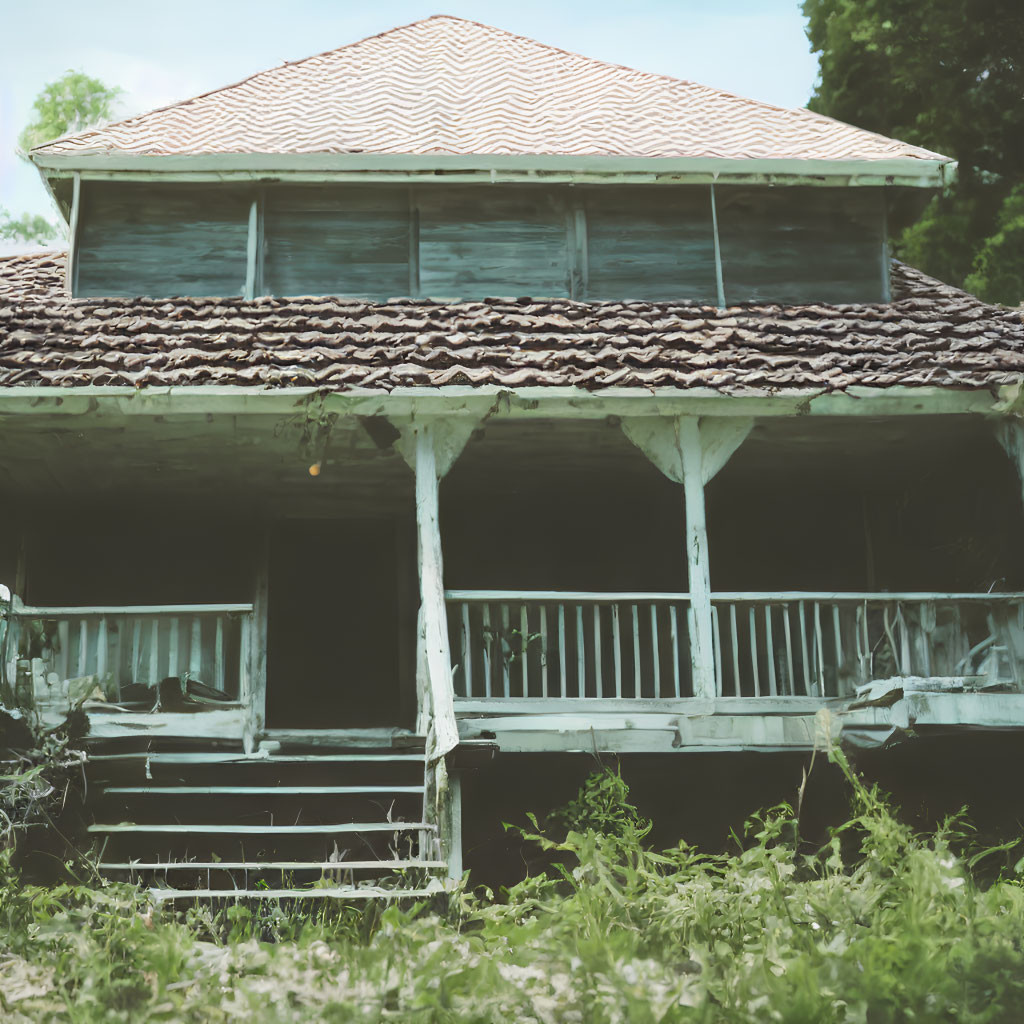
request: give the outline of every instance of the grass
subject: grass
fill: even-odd
[[[997,873],[988,867],[1006,857],[966,853],[967,828],[956,820],[927,835],[905,826],[884,797],[861,781],[839,752],[833,753],[851,787],[851,818],[822,849],[808,851],[800,841],[797,815],[784,805],[755,816],[733,854],[709,856],[683,843],[662,852],[646,848],[649,827],[629,804],[626,786],[616,771],[597,772],[549,829],[532,820],[528,832],[548,853],[552,868],[497,895],[460,890],[445,904],[303,911],[275,906],[204,907],[175,912],[151,907],[145,893],[126,885],[41,887],[23,884],[6,856],[0,864],[0,1006],[4,1021],[101,1021],[576,1022],[860,1022],[934,1021],[985,1022],[1024,1020],[1024,889],[1014,866]]]

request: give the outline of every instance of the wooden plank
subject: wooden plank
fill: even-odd
[[[159,666],[159,657],[160,647],[159,643],[160,629],[160,621],[154,617],[150,625],[150,644],[149,677],[147,681],[150,686],[154,686],[160,681]]]
[[[168,677],[178,677],[180,646],[179,636],[180,630],[180,619],[176,616],[170,619],[169,624],[168,655],[168,669],[167,673]]]
[[[198,616],[193,616],[191,620],[189,647],[189,674],[195,678],[202,678],[202,619]]]
[[[795,665],[793,655],[793,646],[789,604],[782,604],[786,658],[786,673],[782,688],[783,694],[791,695],[796,693],[795,674]]]
[[[560,680],[560,696],[564,699],[567,695],[567,664],[566,641],[565,606],[559,602],[558,609],[559,664]]]
[[[77,271],[79,259],[80,233],[80,226],[82,218],[82,197],[81,193],[82,185],[81,175],[80,171],[74,171],[72,179],[72,196],[69,221],[68,252],[65,274],[65,287],[68,293],[73,296],[78,296],[78,276]]]
[[[582,605],[576,604],[576,644],[577,664],[576,669],[577,695],[584,698],[586,694],[585,652],[583,618],[583,610]]]
[[[103,794],[190,795],[243,795],[262,796],[285,795],[306,795],[313,796],[324,795],[398,793],[423,793],[424,785],[317,786],[199,786],[177,785],[165,786],[153,785],[149,786],[109,786],[103,788]]]
[[[539,631],[540,653],[541,685],[541,696],[545,697],[549,696],[548,663],[547,657],[548,647],[548,605],[539,605]]]
[[[661,680],[660,651],[657,609],[657,605],[652,603],[650,607],[651,623],[651,644],[653,668],[653,696],[660,697],[661,693]],[[635,696],[641,696],[638,686]]]
[[[694,628],[690,636],[690,643],[694,696],[709,697],[714,694],[713,637],[709,557],[704,495],[701,436],[697,418],[680,416],[676,423],[682,464],[686,527],[686,549],[689,584],[689,600]]]
[[[714,262],[715,274],[716,296],[718,308],[724,310],[726,305],[725,300],[724,277],[722,255],[715,189],[713,182],[709,187],[712,219]]]
[[[77,268],[78,296],[144,296],[162,298],[178,295],[201,296],[240,296],[245,293],[251,193],[230,185],[212,186],[180,184],[172,186],[95,182],[88,185],[88,215],[80,224]]]
[[[679,648],[678,612],[677,607],[674,603],[669,605],[670,619],[670,632],[673,656],[673,691],[676,698],[681,697],[681,670]]]
[[[601,605],[595,604],[593,608],[593,630],[594,674],[595,687],[597,696],[603,696],[603,681],[602,676],[603,664],[603,650],[601,630]]]
[[[416,516],[419,545],[419,573],[424,630],[422,640],[425,647],[424,664],[427,672],[431,705],[431,730],[428,736],[431,760],[441,758],[458,744],[458,732],[453,704],[454,696],[443,581],[443,565],[439,513],[439,476],[435,446],[435,433],[432,423],[419,423],[416,428],[415,468]]]
[[[408,189],[352,186],[342,189],[312,186],[275,187],[267,190],[264,217],[264,282],[267,293],[278,296],[301,295],[332,295],[383,300],[410,294],[411,275],[410,256],[412,244]]]
[[[183,890],[152,888],[148,892],[157,903],[178,900],[238,899],[281,900],[331,899],[360,901],[374,899],[393,901],[435,896],[440,889],[421,888],[335,887],[318,887],[303,889],[187,889]]]
[[[733,602],[729,604],[730,619],[730,631],[734,677],[734,695],[738,698],[742,695],[740,668],[740,660],[738,638],[738,618],[737,607]]]
[[[521,677],[522,693],[524,697],[530,695],[528,670],[529,654],[529,625],[528,604],[524,602],[520,609],[520,653],[522,661]]]
[[[611,623],[613,643],[613,656],[615,687],[615,694],[618,699],[623,696],[622,673],[621,629],[620,616],[620,606],[616,603],[611,605]],[[636,672],[636,661],[634,655],[634,672]]]
[[[510,637],[510,609],[508,604],[504,604],[500,607],[502,644],[498,651],[501,658],[503,695],[508,698],[511,694],[511,677],[509,660],[511,655]],[[510,649],[505,650],[507,644]]]
[[[586,239],[589,281],[583,296],[590,299],[686,300],[710,304],[715,301],[715,265],[713,228],[705,188],[681,188],[652,191],[644,188],[593,188],[586,190]]]
[[[146,617],[197,614],[240,613],[253,611],[253,604],[204,604],[182,605],[122,605],[100,606],[34,606],[24,605],[17,601],[12,601],[12,612],[19,617],[34,618],[77,618],[95,616],[117,616],[124,615]]]
[[[878,257],[885,230],[877,193],[870,189],[818,190],[799,186],[791,189],[755,189],[738,186],[716,186],[715,196],[726,302],[834,303],[883,302],[885,294],[878,271]]]
[[[846,602],[871,601],[939,601],[953,603],[1005,604],[1024,601],[1024,592],[929,592],[797,591],[713,591],[712,596],[716,602],[758,603],[792,601]],[[450,600],[485,601],[513,600],[590,602],[595,601],[686,601],[690,595],[685,592],[663,592],[629,591],[620,592],[504,590],[448,590],[445,595]],[[132,612],[131,608],[95,609],[92,612],[113,611]],[[183,606],[183,610],[191,610],[192,606]]]
[[[814,639],[817,655],[817,672],[814,690],[826,695],[826,684],[824,668],[823,645],[823,634],[821,622],[821,602],[815,601],[813,606],[814,614]]]
[[[570,295],[565,204],[565,196],[548,189],[526,188],[479,189],[447,186],[418,192],[420,285],[423,294],[437,298],[480,299],[493,296],[523,296],[566,297]]]
[[[754,606],[750,606],[748,610],[749,616],[748,630],[753,686],[755,698],[761,695],[758,662],[758,651],[756,621],[756,610]]]
[[[326,835],[368,832],[391,833],[425,830],[433,831],[435,826],[426,822],[397,822],[358,822],[300,825],[272,825],[268,824],[250,825],[196,824],[165,823],[153,824],[120,823],[114,824],[93,824],[88,826],[87,831],[92,834],[142,833],[158,833],[212,835],[260,835],[269,838],[276,835]]]
[[[462,667],[465,696],[473,696],[472,663],[472,644],[470,622],[470,605],[464,601],[461,605],[461,625]]]
[[[634,697],[642,697],[642,675],[640,629],[638,609],[638,605],[634,602],[631,606],[632,631],[633,641],[633,677]],[[621,692],[616,695],[622,696]]]
[[[809,656],[806,621],[806,608],[804,600],[799,600],[798,605],[798,611],[800,626],[802,661],[804,681],[804,691],[806,696],[812,696],[813,687]]]
[[[774,697],[778,695],[778,687],[776,670],[772,620],[771,614],[772,610],[772,604],[765,604],[764,609],[766,653],[768,672],[769,694]]]
[[[492,677],[491,648],[494,642],[494,637],[491,628],[490,605],[485,603],[482,610],[482,626],[484,635],[483,652],[484,694],[487,698],[492,696]]]
[[[224,638],[224,630],[225,620],[223,616],[217,615],[215,622],[214,663],[214,685],[221,690],[225,690],[226,670]],[[247,699],[249,695],[248,687],[246,693]],[[247,650],[243,645],[242,650]]]
[[[89,624],[87,619],[82,618],[79,623],[78,654],[75,675],[79,676],[88,674],[88,640]]]
[[[245,283],[243,297],[248,300],[254,299],[256,292],[257,268],[257,258],[259,234],[259,213],[258,200],[254,197],[250,206],[248,219],[246,257],[247,257]]]
[[[173,872],[233,870],[263,871],[274,870],[318,871],[344,873],[355,871],[382,870],[388,871],[423,870],[434,870],[446,867],[445,862],[437,860],[416,859],[398,859],[335,861],[148,861],[101,862],[96,865],[100,871],[153,871],[162,873]]]
[[[254,753],[232,752],[179,752],[143,751],[114,754],[89,754],[89,762],[128,761],[151,762],[155,764],[220,764],[237,762],[270,765],[288,765],[310,763],[389,762],[424,762],[423,754],[385,753],[363,753],[283,755],[270,754],[265,751]],[[199,716],[189,714],[188,718],[193,721]]]

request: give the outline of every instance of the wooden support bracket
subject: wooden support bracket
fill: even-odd
[[[699,418],[694,416],[622,418],[622,427],[627,437],[670,479],[683,485],[686,523],[686,547],[690,602],[690,649],[694,697],[712,697],[716,695],[714,656],[714,641],[708,546],[705,510],[704,487],[720,471],[750,432],[754,421],[749,418]]]

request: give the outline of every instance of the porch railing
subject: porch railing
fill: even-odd
[[[37,706],[64,704],[88,696],[110,703],[142,709],[162,709],[159,705],[192,701],[229,704],[243,700],[247,694],[250,634],[253,608],[252,604],[205,604],[154,606],[45,607],[25,606],[14,596],[9,607],[3,661],[8,683],[27,697],[30,691]],[[179,693],[161,691],[161,683],[177,678]]]
[[[712,594],[715,691],[720,697],[849,697],[862,682],[904,676],[970,679],[976,684],[1024,689],[1024,593],[908,593],[741,592]],[[447,595],[456,696],[463,698],[631,698],[668,699],[692,697],[689,595],[664,593],[449,591]]]
[[[693,695],[689,651],[688,594],[642,592],[636,593],[449,591],[447,595],[455,690],[457,697],[622,698],[667,698]]]

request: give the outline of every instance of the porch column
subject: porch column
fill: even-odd
[[[670,479],[683,485],[686,526],[686,550],[690,615],[689,640],[693,689],[696,697],[712,698],[716,696],[713,619],[704,491],[704,487],[724,465],[750,432],[754,421],[748,418],[679,416],[675,417],[640,417],[623,419],[622,426],[627,437]]]
[[[417,685],[419,705],[418,727],[427,733],[429,759],[435,762],[458,745],[458,733],[454,707],[454,692],[443,579],[443,563],[439,515],[439,484],[465,446],[482,417],[462,415],[443,417],[421,417],[396,425],[402,435],[396,446],[415,473],[415,489],[420,595],[417,646]]]

